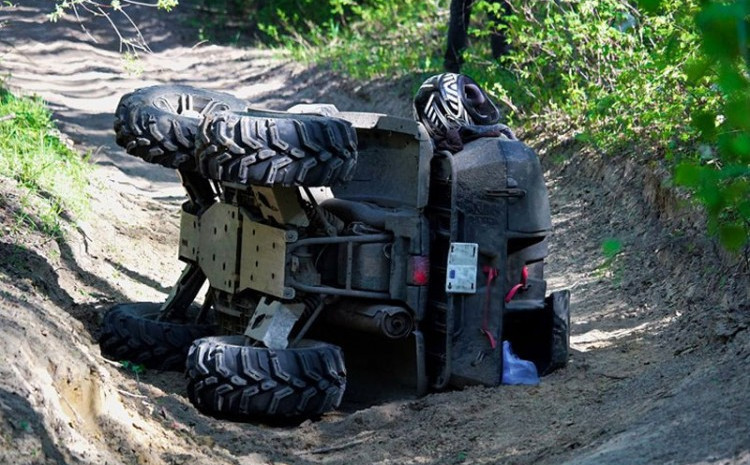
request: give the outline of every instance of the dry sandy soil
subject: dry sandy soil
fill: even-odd
[[[300,102],[330,102],[342,109],[409,115],[409,83],[352,82],[277,58],[265,51],[194,44],[193,35],[174,23],[174,16],[150,14],[140,17],[155,53],[143,58],[140,78],[126,74],[111,32],[105,25],[88,25],[98,45],[73,22],[46,23],[44,17],[52,2],[26,1],[0,8],[0,68],[11,88],[20,93],[38,93],[50,103],[64,135],[81,151],[90,150],[95,167],[91,190],[94,213],[70,228],[67,241],[56,241],[15,228],[14,214],[23,199],[12,181],[4,178],[0,187],[0,364],[0,463],[5,464],[397,464],[511,463],[516,464],[750,464],[750,288],[747,260],[727,257],[712,243],[702,238],[702,218],[669,191],[659,170],[611,157],[580,153],[566,135],[527,135],[527,142],[537,148],[545,164],[555,225],[548,268],[551,287],[572,289],[572,356],[568,368],[545,377],[538,387],[479,387],[345,409],[293,428],[216,421],[197,412],[185,397],[183,375],[153,372],[136,375],[102,358],[95,341],[101,316],[115,301],[162,300],[181,269],[176,259],[179,205],[185,197],[174,173],[131,157],[114,144],[111,126],[115,106],[121,94],[154,83],[181,83],[230,91],[260,106],[283,109]],[[607,237],[621,240],[624,249],[614,260],[606,261],[600,246]]]

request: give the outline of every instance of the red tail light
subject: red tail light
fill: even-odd
[[[430,266],[429,257],[423,256],[410,256],[408,265],[409,273],[409,279],[408,284],[420,286],[426,286],[429,282],[429,270]]]

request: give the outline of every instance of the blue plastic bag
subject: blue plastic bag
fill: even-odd
[[[511,385],[537,385],[540,381],[538,373],[535,364],[530,361],[520,359],[512,350],[509,341],[503,341],[503,357],[502,384]]]

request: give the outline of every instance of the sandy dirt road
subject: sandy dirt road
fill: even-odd
[[[17,464],[357,464],[560,463],[583,464],[750,464],[750,287],[746,265],[726,257],[700,235],[700,217],[680,207],[680,201],[662,188],[662,177],[634,163],[577,152],[564,135],[529,137],[546,165],[555,227],[547,272],[552,288],[573,290],[573,353],[569,367],[544,378],[538,387],[472,388],[339,411],[292,429],[224,422],[200,415],[186,400],[182,375],[151,372],[135,375],[102,359],[95,342],[99,318],[115,301],[164,299],[181,268],[176,259],[179,205],[186,198],[174,172],[132,158],[113,143],[112,114],[121,94],[155,83],[178,83],[229,91],[262,107],[284,109],[296,103],[327,102],[344,109],[410,115],[409,90],[401,83],[357,83],[280,59],[267,51],[195,44],[192,33],[169,16],[146,14],[139,19],[155,53],[143,57],[141,77],[128,75],[107,25],[88,25],[97,44],[69,17],[54,25],[44,21],[51,2],[28,1],[0,8],[0,67],[13,91],[42,95],[54,112],[64,135],[83,151],[90,151],[93,164],[92,214],[80,220],[67,241],[58,244],[33,235],[7,231],[0,241],[0,351],[6,355],[0,370],[0,463]],[[2,224],[10,224],[12,206],[22,201],[10,180],[2,184]],[[609,237],[623,242],[623,252],[608,263],[599,246]]]

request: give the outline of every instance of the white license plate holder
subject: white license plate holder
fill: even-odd
[[[478,258],[478,243],[458,243],[456,242],[451,244],[449,251],[447,262],[446,285],[445,289],[447,293],[458,293],[471,294],[476,293],[476,282]]]

